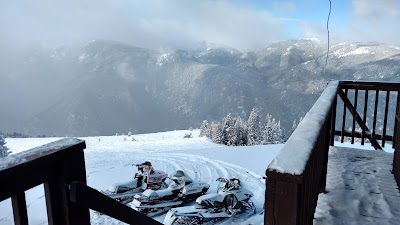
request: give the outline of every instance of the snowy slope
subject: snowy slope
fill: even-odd
[[[183,130],[160,133],[135,135],[136,142],[130,137],[125,136],[93,137],[83,137],[88,147],[85,151],[88,185],[99,190],[105,189],[114,182],[129,180],[135,171],[133,164],[149,160],[153,163],[154,168],[163,170],[170,174],[181,168],[192,178],[202,180],[211,184],[210,193],[217,191],[218,185],[215,179],[219,177],[234,177],[239,178],[244,186],[252,191],[255,195],[253,200],[258,210],[262,210],[264,201],[265,183],[263,178],[266,168],[282,147],[282,145],[254,146],[242,147],[229,147],[214,144],[207,139],[198,137],[199,130],[193,131],[193,138],[183,138],[184,134],[191,131]],[[30,220],[30,224],[47,224],[43,188],[39,186],[27,192],[28,215]],[[33,139],[7,139],[7,145],[14,153],[53,141],[59,138],[49,138]],[[0,203],[0,225],[13,224],[11,202],[7,200]],[[256,215],[251,218],[236,218],[220,223],[227,224],[263,224],[263,216]],[[120,222],[105,216],[92,215],[92,224],[120,224]],[[156,220],[163,221],[163,216],[158,216]]]

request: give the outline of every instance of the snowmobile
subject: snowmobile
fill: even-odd
[[[153,170],[151,163],[148,161],[140,164],[135,165],[138,170],[135,174],[132,180],[125,182],[115,183],[110,186],[106,191],[102,191],[102,193],[125,204],[133,200],[134,196],[135,195],[148,189],[152,189],[156,190],[163,189],[168,187],[165,181],[168,175],[163,171]]]
[[[168,188],[161,190],[156,190],[158,191],[148,189],[142,193],[134,196],[134,200],[127,205],[132,208],[150,217],[154,216],[159,215],[169,210],[170,208],[180,206],[191,201],[193,201],[198,197],[205,194],[211,186],[205,182],[194,181],[187,175],[182,171],[178,170],[174,176],[169,179],[172,181]]]
[[[241,187],[240,180],[236,178],[229,179],[223,178],[219,178],[216,180],[225,184],[219,189],[217,193],[210,193],[197,198],[195,206],[189,206],[170,209],[164,220],[164,225],[203,224],[213,224],[216,222],[251,210],[255,215],[256,209],[251,199],[253,197],[253,193],[244,187]]]

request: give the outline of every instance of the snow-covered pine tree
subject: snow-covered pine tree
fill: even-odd
[[[232,145],[236,145],[237,141],[237,131],[235,125],[235,119],[230,115],[232,114],[228,114],[223,120],[222,128],[223,136],[223,144],[230,146]]]
[[[236,120],[235,125],[237,132],[237,137],[238,135],[237,142],[236,146],[243,146],[247,145],[247,128],[246,123],[241,117],[237,117]]]
[[[253,108],[249,116],[249,118],[247,124],[247,135],[248,145],[254,145],[261,144],[262,137],[261,132],[259,118],[259,116],[256,108]]]
[[[273,127],[272,120],[273,120],[271,115],[269,114],[267,114],[264,124],[263,131],[262,130],[263,140],[263,144],[269,144],[273,143]]]
[[[204,136],[210,138],[211,138],[211,130],[207,120],[203,120],[203,121],[200,127],[200,135],[199,135],[200,137]]]
[[[221,125],[218,123],[214,123],[214,121],[211,125],[211,138],[213,142],[218,144],[222,144],[223,138],[223,133]]]
[[[275,144],[284,143],[285,141],[285,136],[284,132],[281,127],[280,122],[279,120],[278,122],[274,124],[273,129],[273,143]],[[275,119],[272,120],[275,121]]]
[[[3,158],[9,155],[11,152],[7,146],[5,146],[6,142],[5,141],[5,137],[1,135],[0,138],[0,158]]]

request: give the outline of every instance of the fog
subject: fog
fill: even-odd
[[[110,72],[106,70],[96,72],[96,62],[92,62],[91,67],[78,61],[85,47],[93,40],[110,40],[157,51],[181,48],[185,49],[198,48],[203,43],[230,46],[242,52],[258,51],[272,43],[283,40],[315,37],[325,42],[327,37],[326,29],[327,3],[317,11],[312,11],[312,15],[302,15],[302,10],[319,2],[312,0],[293,1],[265,0],[271,7],[267,8],[258,1],[201,0],[197,1],[175,0],[147,0],[143,1],[133,0],[35,0],[2,0],[0,4],[0,131],[15,131],[24,132],[23,127],[34,127],[33,123],[43,123],[43,112],[50,112],[56,108],[60,110],[62,102],[67,98],[72,102],[78,95],[71,97],[71,93],[78,92],[83,95],[89,88],[78,87],[84,81],[89,85],[87,73],[95,76],[101,74],[105,76]],[[400,19],[400,3],[394,0],[353,0],[348,17],[340,18],[339,6],[334,1],[331,19],[331,43],[342,41],[377,41],[398,44],[400,32],[395,21]],[[118,74],[120,70],[133,72],[132,65],[143,66],[148,58],[138,57],[140,62],[121,62],[111,74]],[[136,78],[132,78],[130,73],[125,73],[128,80],[134,82]],[[74,105],[76,112],[82,106]],[[146,94],[146,90],[137,93]],[[147,75],[142,70],[140,75]],[[29,132],[36,133],[32,128]],[[123,54],[122,60],[127,60]]]
[[[135,1],[81,0],[62,1],[40,0],[36,1],[22,0],[16,1],[2,1],[0,9],[1,43],[16,44],[35,42],[48,45],[55,45],[75,41],[79,42],[94,39],[104,39],[120,41],[143,47],[157,49],[162,46],[183,47],[188,47],[199,42],[222,43],[243,50],[253,50],[263,47],[272,42],[285,39],[284,25],[286,21],[276,17],[264,10],[249,8],[244,5],[236,4],[226,1],[184,1],[180,0],[164,1],[151,0],[141,1]]]

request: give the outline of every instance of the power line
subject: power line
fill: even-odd
[[[329,12],[327,20],[327,26],[326,24],[327,29],[328,45],[327,53],[326,57],[325,68],[327,67],[329,52],[330,46],[330,40],[329,27],[329,23],[331,11],[331,0],[329,0]]]

